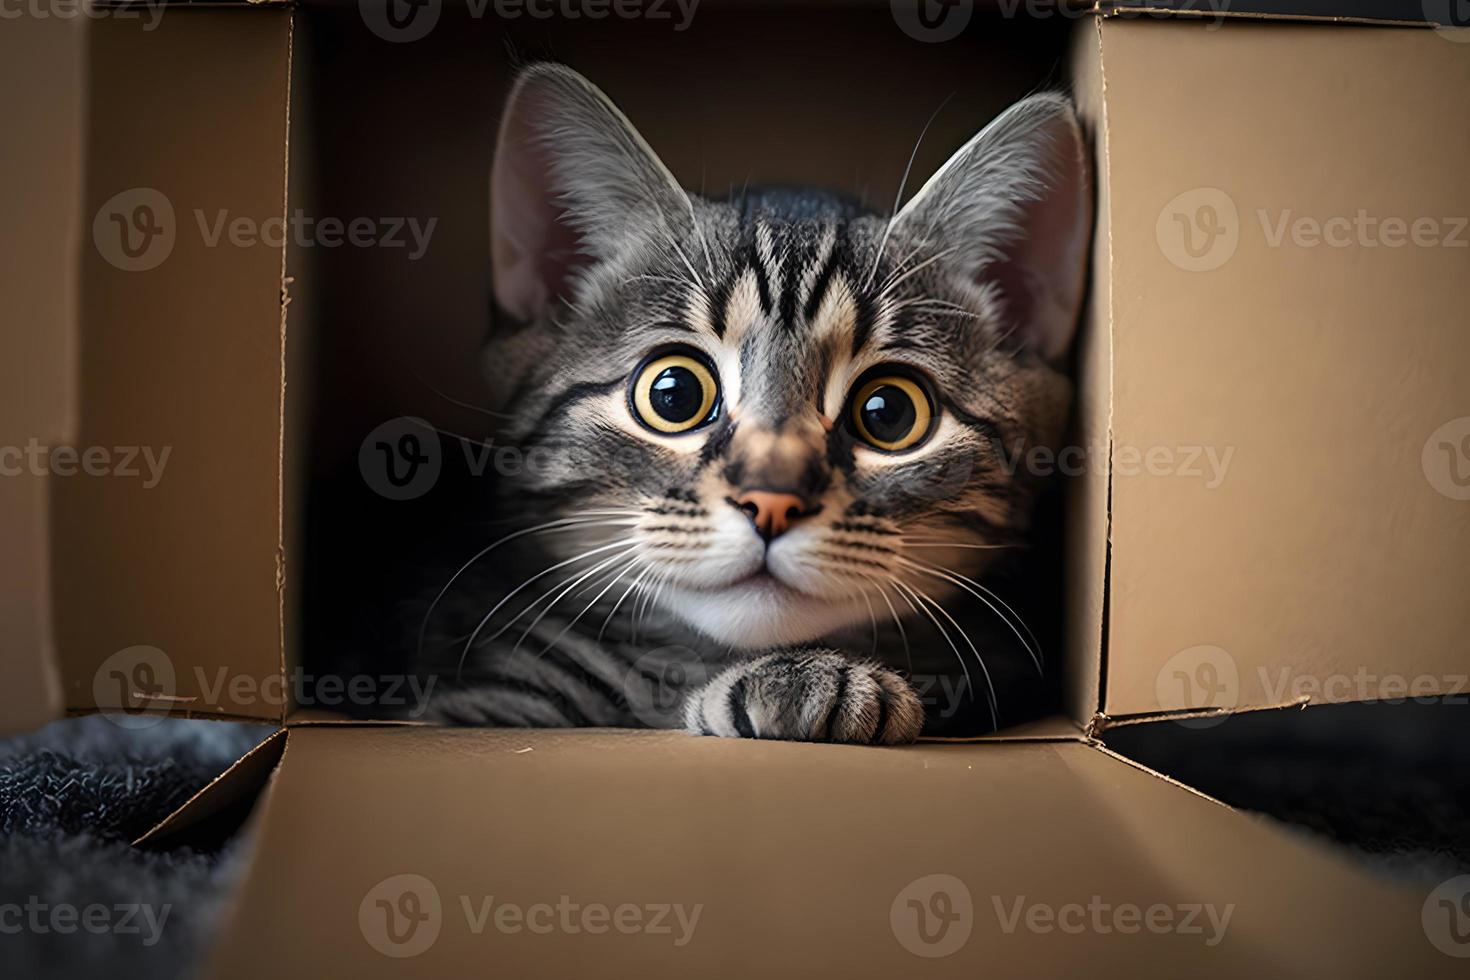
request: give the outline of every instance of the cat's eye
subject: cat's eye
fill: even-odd
[[[643,363],[633,376],[629,399],[633,414],[646,427],[663,434],[679,434],[694,430],[717,417],[719,408],[719,386],[708,363],[692,351],[678,350],[656,355]]]
[[[858,384],[851,401],[850,416],[853,429],[860,438],[874,448],[887,452],[899,452],[915,447],[929,434],[934,416],[933,402],[925,386],[913,377],[895,370],[880,369]]]

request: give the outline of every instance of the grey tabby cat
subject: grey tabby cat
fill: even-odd
[[[443,678],[431,710],[440,721],[481,726],[680,725],[703,735],[886,744],[911,742],[926,728],[911,658],[942,653],[996,716],[995,649],[981,649],[963,619],[977,611],[1014,637],[1006,659],[1039,654],[1008,606],[976,580],[998,550],[1023,540],[1036,486],[1002,461],[1003,447],[1055,445],[1069,412],[1070,384],[1061,369],[1078,318],[1091,225],[1091,190],[1083,140],[1068,101],[1050,93],[1019,102],[970,141],[890,220],[829,192],[753,190],[720,201],[684,192],[628,121],[596,87],[564,66],[538,65],[523,72],[508,101],[492,177],[493,284],[500,315],[486,354],[505,426],[499,442],[520,447],[526,464],[500,484],[492,510],[521,524],[470,560],[428,610],[420,645],[428,665]]]

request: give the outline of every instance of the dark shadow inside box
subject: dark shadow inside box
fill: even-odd
[[[1169,721],[1119,727],[1105,732],[1102,741],[1118,752],[1235,807],[1263,813],[1347,849],[1355,859],[1378,872],[1408,882],[1432,884],[1470,870],[1470,714],[1467,694],[1434,699],[1315,706],[1304,709],[1268,710],[1184,723]]]

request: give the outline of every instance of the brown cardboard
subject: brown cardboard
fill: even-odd
[[[151,673],[173,711],[279,720],[282,700],[258,694],[268,678],[280,678],[281,403],[282,399],[281,248],[210,246],[194,211],[216,225],[219,211],[260,220],[283,214],[289,13],[265,10],[170,10],[147,34],[136,20],[101,18],[90,25],[89,151],[82,272],[79,446],[144,447],[171,453],[155,487],[122,478],[73,479],[55,484],[52,526],[57,639],[66,706],[73,709],[95,708],[93,682],[110,656],[141,647],[153,648]],[[113,263],[126,253],[95,246],[94,215],[106,230],[114,213],[130,217],[142,202],[167,231],[138,262],[157,266],[129,272]],[[157,205],[157,197],[160,193],[173,209],[171,220]]]
[[[0,172],[5,175],[0,191],[0,294],[5,297],[4,328],[0,333],[0,444],[5,472],[0,477],[0,539],[4,544],[0,583],[0,732],[29,730],[56,716],[60,708],[59,686],[53,667],[48,527],[48,476],[36,472],[22,453],[31,445],[51,447],[68,443],[73,422],[76,291],[82,137],[83,33],[75,22],[54,18],[17,24],[9,20],[0,34],[0,87],[11,93],[25,92],[27,97],[0,99]]]
[[[258,976],[261,950],[288,976],[463,976],[488,970],[511,977],[626,976],[1067,976],[1193,976],[1451,976],[1455,965],[1426,942],[1419,923],[1423,895],[1384,885],[1258,820],[1248,819],[1081,742],[878,749],[689,738],[676,733],[511,731],[293,727],[283,764],[255,818],[255,858],[207,975],[220,979]],[[471,932],[459,896],[477,911],[484,896],[523,907],[563,897],[578,903],[703,903],[691,940],[679,948],[665,935],[499,932],[490,918],[480,936]],[[1210,948],[1197,935],[1003,931],[993,902],[1010,909],[1022,894],[1027,904],[1101,903],[1234,905],[1223,939]],[[904,948],[902,890],[931,873],[952,875],[967,889],[974,917],[968,940],[947,958],[923,959]],[[439,898],[438,934],[417,956],[396,958],[373,946],[408,952],[385,941],[378,899],[397,906],[404,874],[428,879]]]
[[[1198,23],[1104,20],[1100,28],[1105,86],[1112,362],[1111,550],[1105,710],[1108,714],[1265,706],[1297,700],[1340,701],[1464,690],[1470,610],[1463,600],[1464,556],[1470,552],[1470,509],[1437,491],[1425,474],[1420,449],[1442,423],[1470,413],[1461,367],[1470,365],[1470,336],[1462,329],[1470,295],[1466,247],[1270,247],[1256,210],[1326,219],[1335,215],[1439,219],[1470,214],[1463,164],[1470,155],[1470,107],[1459,96],[1470,82],[1467,52],[1430,31],[1232,24],[1211,32]],[[1174,264],[1159,243],[1157,224],[1173,198],[1197,188],[1221,188],[1238,208],[1238,246],[1219,268],[1192,272]],[[1118,474],[1120,451],[1191,446],[1235,448],[1235,457],[1216,490],[1191,479]],[[1197,84],[1160,84],[1160,80],[1230,80],[1228,96],[1201,106]]]

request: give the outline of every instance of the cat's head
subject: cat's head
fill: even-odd
[[[1025,529],[1033,487],[1012,453],[1055,442],[1066,419],[1071,387],[1058,367],[1070,345],[1081,301],[1091,225],[1091,193],[1085,149],[1071,106],[1059,95],[1038,95],[1013,106],[957,152],[890,220],[830,193],[748,191],[718,201],[686,193],[612,102],[581,76],[560,66],[536,66],[521,75],[505,111],[491,185],[494,292],[501,313],[486,356],[501,410],[515,418],[504,435],[523,447],[525,464],[508,488],[508,502],[574,533],[548,535],[562,560],[599,548],[566,567],[618,591],[636,584],[659,605],[720,642],[747,649],[808,641],[894,608],[900,616],[959,585],[936,568],[971,574]]]

